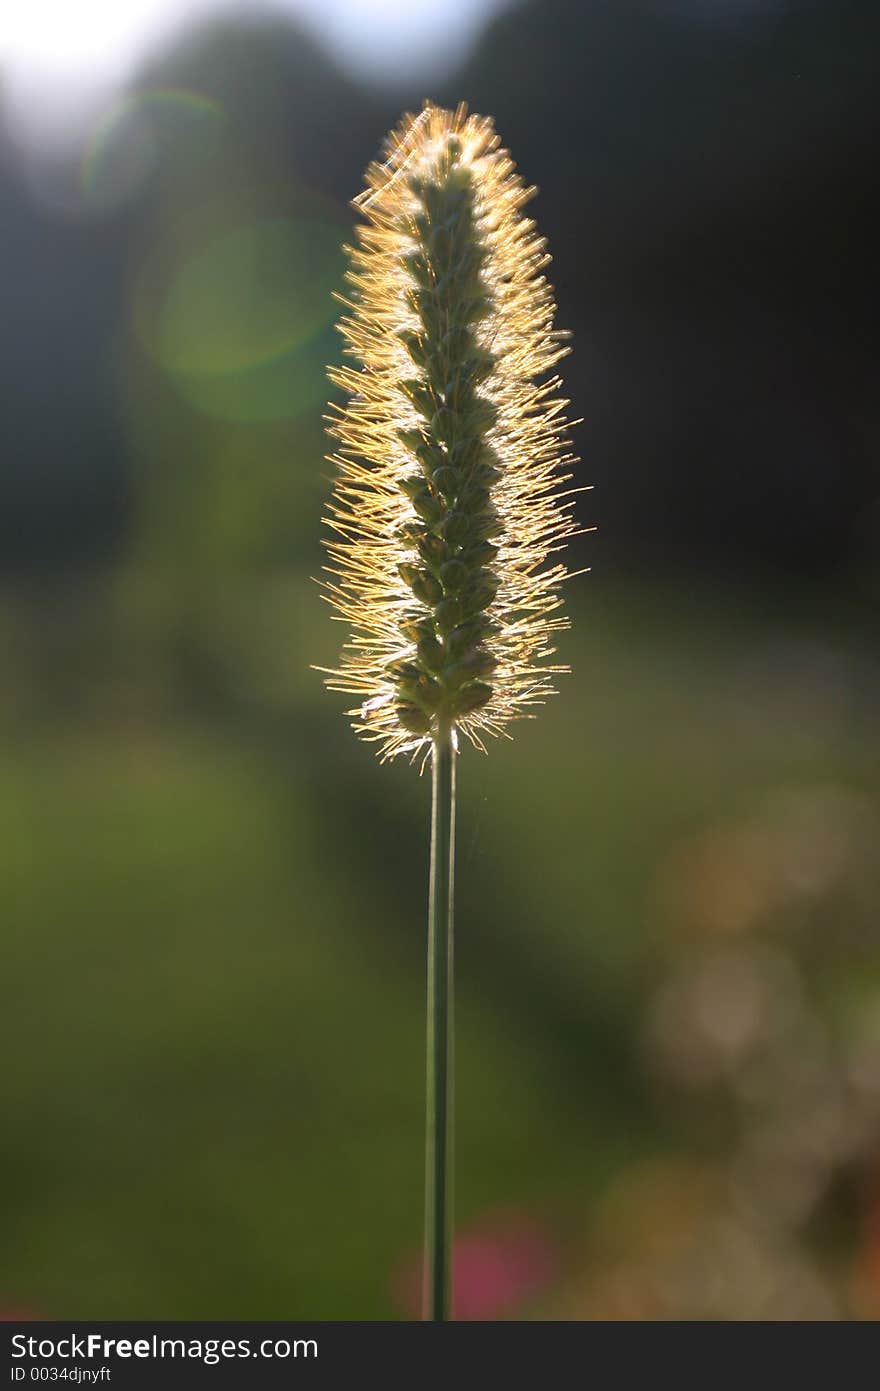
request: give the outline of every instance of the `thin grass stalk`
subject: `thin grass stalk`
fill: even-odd
[[[432,826],[428,926],[426,1134],[424,1320],[446,1322],[452,1315],[453,1203],[453,1092],[454,882],[456,759],[452,730],[448,726],[437,732],[432,751]]]

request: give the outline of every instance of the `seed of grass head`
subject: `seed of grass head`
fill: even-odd
[[[367,168],[366,191],[354,201],[365,217],[350,256],[348,312],[339,323],[350,364],[330,371],[349,399],[334,411],[328,428],[338,442],[336,483],[330,509],[326,596],[351,629],[338,668],[327,673],[327,686],[359,698],[350,714],[357,734],[376,742],[381,759],[431,754],[433,782],[428,948],[425,1318],[439,1321],[450,1317],[451,1220],[452,1006],[455,768],[459,731],[478,749],[553,692],[553,640],[566,623],[558,591],[569,572],[553,557],[575,532],[564,409],[553,367],[568,349],[553,323],[555,302],[543,272],[549,258],[533,224],[521,211],[531,196],[487,118],[425,105],[419,117],[407,116],[387,140],[386,159]]]
[[[547,561],[574,531],[563,410],[552,368],[568,349],[553,323],[555,305],[544,271],[549,257],[523,206],[531,196],[486,118],[427,105],[417,118],[407,116],[388,140],[385,161],[369,166],[366,190],[355,202],[365,218],[350,256],[348,312],[340,324],[347,355],[355,361],[330,372],[349,399],[331,418],[329,430],[338,441],[336,486],[327,521],[332,533],[326,594],[352,630],[337,670],[328,673],[328,686],[359,698],[351,714],[356,732],[376,742],[382,758],[428,751],[438,729],[458,731],[478,747],[546,698],[561,667],[552,664],[553,642],[566,621],[559,611],[564,565]]]

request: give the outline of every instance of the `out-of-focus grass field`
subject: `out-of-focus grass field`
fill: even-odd
[[[53,1318],[378,1318],[407,1316],[406,1271],[421,1238],[424,915],[429,783],[404,764],[379,768],[308,664],[333,660],[339,635],[306,577],[290,576],[240,599],[238,624],[216,626],[210,699],[168,688],[169,654],[127,634],[112,593],[33,599],[24,619],[10,600],[2,624],[16,679],[6,689],[0,812],[5,934],[3,983],[3,1301]],[[457,957],[457,1206],[462,1233],[486,1231],[483,1254],[528,1222],[543,1255],[519,1288],[493,1301],[492,1273],[466,1272],[479,1314],[522,1317],[786,1316],[876,1314],[876,1138],[868,1075],[858,1143],[834,1147],[851,1122],[850,1064],[821,1074],[831,1139],[816,1159],[814,1109],[782,1130],[806,1136],[788,1169],[813,1174],[813,1197],[787,1223],[743,1203],[737,1175],[762,1103],[739,1079],[764,1058],[792,1073],[782,1093],[814,1096],[779,960],[802,981],[797,1005],[827,1062],[857,1037],[880,1044],[877,843],[877,667],[866,660],[862,616],[823,615],[821,601],[771,612],[745,595],[624,592],[588,578],[572,586],[573,630],[561,647],[574,669],[554,702],[484,759],[467,749],[460,765]],[[757,1272],[732,1294],[693,1294],[695,1252],[710,1250],[718,1226],[747,1232]],[[724,991],[678,1016],[656,1004],[716,948],[736,957]],[[14,635],[34,631],[43,604],[47,637],[23,660]],[[701,1076],[701,1055],[722,1051],[716,1074]],[[794,1182],[774,1159],[765,1182]]]

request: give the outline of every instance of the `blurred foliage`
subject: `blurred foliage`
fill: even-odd
[[[878,517],[876,371],[871,284],[878,211],[874,54],[880,34],[880,12],[872,0],[777,0],[767,5],[704,5],[694,0],[532,0],[499,15],[466,65],[429,95],[493,113],[526,178],[540,182],[536,216],[550,242],[562,322],[575,332],[566,385],[586,419],[579,440],[596,486],[605,568],[824,576],[848,584],[875,585]],[[301,442],[324,398],[323,363],[338,350],[321,309],[362,170],[403,107],[417,108],[426,93],[401,71],[396,91],[364,91],[340,74],[310,40],[280,16],[228,14],[194,28],[152,59],[68,164],[24,158],[0,127],[0,196],[4,209],[4,412],[11,447],[0,466],[0,565],[7,574],[106,559],[139,529],[141,478],[170,467],[179,475],[215,450],[210,426],[246,425],[255,455],[311,459],[312,436]],[[291,236],[270,249],[279,316],[291,336],[274,341],[264,237],[283,222]],[[287,554],[296,557],[302,536],[293,531]]]
[[[567,386],[587,421],[578,438],[603,535],[580,553],[597,573],[572,585],[573,630],[561,646],[575,673],[540,720],[461,768],[457,1133],[462,1309],[477,1318],[876,1318],[880,1313],[878,734],[880,679],[871,596],[877,441],[864,283],[873,182],[866,62],[875,10],[856,4],[753,7],[702,26],[675,5],[544,2],[501,19],[447,94],[493,112],[525,173],[545,185],[536,212],[552,243],[563,321],[577,331]],[[407,767],[377,768],[309,666],[334,661],[339,636],[318,597],[319,515],[328,488],[321,424],[347,200],[400,106],[422,95],[358,92],[287,24],[230,20],[192,33],[155,61],[93,134],[77,167],[32,174],[10,144],[0,149],[7,238],[6,422],[14,447],[4,460],[0,842],[7,909],[0,1011],[5,1057],[1,1300],[52,1317],[403,1317],[412,1312],[412,1266],[421,1231],[422,1059],[427,783]]]

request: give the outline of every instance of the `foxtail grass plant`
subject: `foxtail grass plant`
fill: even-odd
[[[340,324],[350,364],[330,372],[348,400],[329,417],[338,477],[326,520],[331,531],[325,593],[350,632],[338,668],[327,673],[327,686],[358,698],[351,710],[355,731],[375,745],[382,761],[402,755],[433,765],[428,954],[425,1317],[439,1322],[451,1317],[452,989],[456,761],[462,737],[478,749],[544,700],[563,667],[552,663],[556,634],[567,625],[559,593],[567,569],[553,558],[575,530],[564,410],[554,366],[566,352],[565,335],[554,328],[554,294],[543,272],[549,258],[533,223],[521,211],[535,190],[526,188],[488,118],[426,105],[418,117],[406,116],[387,140],[384,160],[370,165],[355,205],[364,216],[349,256],[347,311]]]

